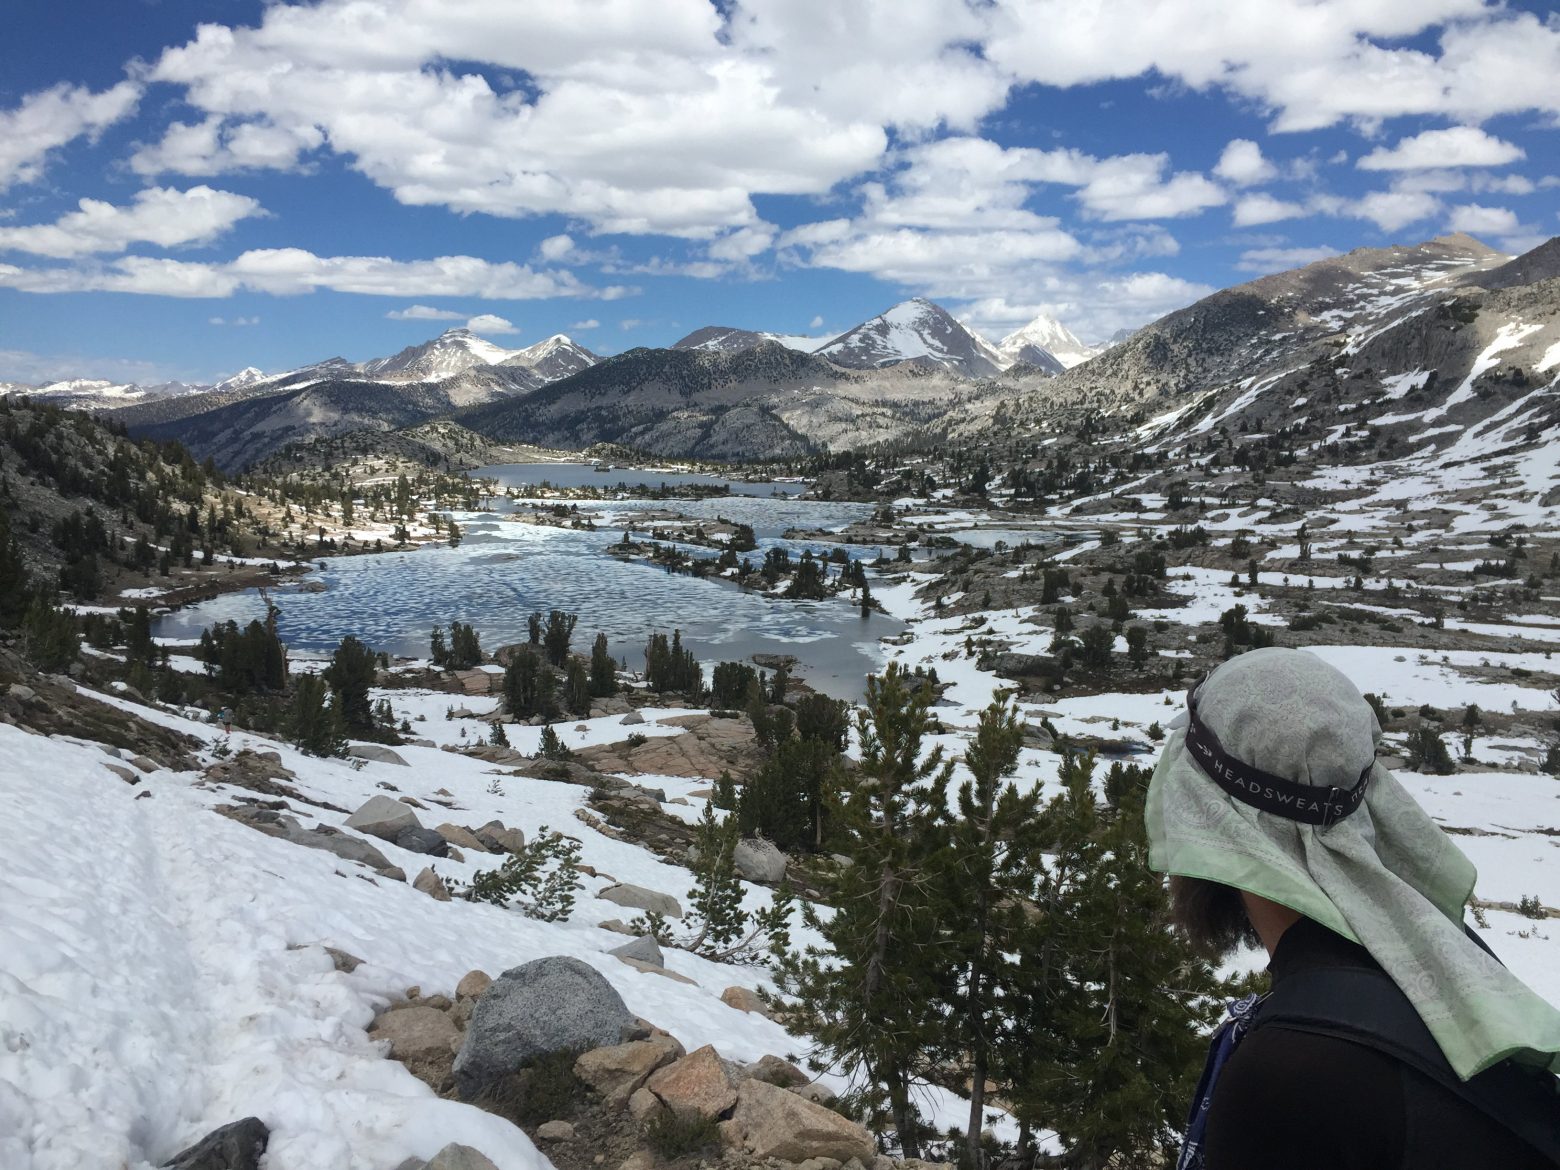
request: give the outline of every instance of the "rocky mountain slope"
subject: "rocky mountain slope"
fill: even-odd
[[[702,349],[634,349],[529,394],[463,412],[457,421],[491,440],[578,449],[600,442],[616,443],[658,455],[723,460],[799,455],[827,447],[842,449],[883,441],[936,421],[980,394],[982,386],[944,370],[904,362],[884,370],[853,371],[771,341],[753,348],[730,351]]]
[[[1148,433],[1169,442],[1214,431],[1285,431],[1295,441],[1337,442],[1352,433],[1375,432],[1388,446],[1425,440],[1444,448],[1466,429],[1499,416],[1509,422],[1547,410],[1560,357],[1560,284],[1546,275],[1553,263],[1554,241],[1513,261],[1466,235],[1452,235],[1414,246],[1366,249],[1230,288],[1165,317],[1047,384],[1044,398],[1012,396],[1004,403],[988,400],[991,417],[951,420],[950,434],[974,434],[1008,426],[1016,419],[1043,429],[1080,410],[1139,417]]]
[[[994,375],[1010,364],[991,344],[958,321],[942,307],[921,297],[897,305],[818,348],[817,354],[838,365],[855,369],[872,369],[908,362],[976,378]]]
[[[773,342],[801,352],[815,352],[830,341],[830,337],[812,337],[751,330],[725,326],[707,326],[694,331],[673,344],[670,348],[682,350],[701,350],[731,352],[755,348],[766,342]]]

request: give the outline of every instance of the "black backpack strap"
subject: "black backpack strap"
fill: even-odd
[[[1296,971],[1286,976],[1262,1002],[1251,1025],[1252,1033],[1268,1024],[1345,1040],[1379,1051],[1416,1070],[1513,1133],[1560,1168],[1560,1080],[1550,1073],[1506,1060],[1464,1082],[1456,1075],[1413,1005],[1385,972],[1367,968],[1331,967]]]

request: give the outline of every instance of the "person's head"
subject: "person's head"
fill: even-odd
[[[1261,910],[1264,940],[1273,946],[1274,925],[1301,915],[1365,947],[1415,1004],[1453,1065],[1464,1077],[1511,1051],[1530,1049],[1547,1063],[1560,1049],[1560,1016],[1463,935],[1462,916],[1476,876],[1472,864],[1386,769],[1374,761],[1380,729],[1373,709],[1345,674],[1311,651],[1271,647],[1250,651],[1219,665],[1189,693],[1186,713],[1174,722],[1144,802],[1150,866],[1171,876],[1173,915],[1194,945],[1208,956],[1219,956],[1254,935],[1248,910]]]

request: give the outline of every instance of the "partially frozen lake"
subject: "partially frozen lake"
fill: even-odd
[[[282,639],[295,651],[329,652],[348,633],[391,655],[427,656],[430,629],[457,619],[475,624],[487,649],[525,639],[528,614],[555,608],[579,613],[574,648],[586,652],[597,631],[607,633],[613,652],[637,670],[649,632],[681,629],[684,641],[706,664],[764,653],[794,655],[802,664],[797,674],[819,689],[849,700],[862,696],[866,674],[883,666],[879,638],[901,632],[903,623],[878,613],[864,617],[844,599],[816,602],[779,600],[742,590],[724,581],[695,578],[612,556],[606,548],[620,538],[628,515],[659,508],[709,520],[719,517],[752,524],[761,542],[754,561],[789,527],[836,529],[870,512],[869,505],[726,496],[710,500],[580,502],[580,510],[601,525],[595,531],[535,526],[490,513],[456,513],[464,537],[458,548],[431,545],[421,549],[329,559],[303,586],[273,591]],[[154,631],[161,638],[193,638],[214,622],[261,617],[265,606],[257,590],[220,597],[162,617]],[[875,546],[848,549],[852,556],[874,558],[880,550]]]

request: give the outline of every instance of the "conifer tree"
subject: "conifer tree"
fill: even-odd
[[[543,642],[549,662],[556,667],[562,668],[567,663],[572,635],[578,619],[576,614],[554,609],[549,612],[543,638]]]
[[[322,676],[310,673],[299,675],[289,721],[293,743],[304,753],[321,756],[338,756],[343,754],[346,742],[339,712],[339,703],[332,700],[326,680]]]
[[[538,716],[549,718],[556,714],[554,678],[539,652],[523,645],[512,652],[504,673],[503,692],[509,715],[514,719],[522,719]]]
[[[565,682],[566,699],[570,712],[581,717],[589,717],[591,705],[591,695],[586,667],[579,658],[571,658],[568,664]]]
[[[1023,733],[1015,711],[998,702],[981,713],[976,734],[963,758],[973,778],[960,786],[951,834],[950,864],[943,873],[957,972],[950,1010],[950,1060],[968,1060],[971,1088],[964,1164],[972,1170],[981,1168],[986,1081],[1000,1066],[1003,1055],[1013,1043],[1027,1040],[1013,1035],[1004,1008],[1012,1000],[1018,976],[1018,958],[1036,935],[1029,918],[1043,861],[1039,790],[1021,791],[1006,779],[1016,771]]]
[[[375,679],[377,658],[373,651],[354,635],[347,635],[341,641],[324,676],[334,692],[342,720],[349,733],[370,736],[375,733],[375,722],[368,692]]]
[[[0,508],[0,628],[13,629],[20,625],[27,611],[31,590],[30,580],[19,544],[10,528],[8,509]]]
[[[435,627],[432,631],[430,639],[430,658],[433,665],[442,668],[446,666],[449,660],[449,652],[443,627]]]
[[[1069,1151],[1070,1163],[1084,1170],[1100,1170],[1119,1163],[1144,1164],[1169,1156],[1204,1053],[1206,1032],[1221,989],[1207,964],[1191,955],[1169,927],[1167,895],[1162,877],[1149,870],[1142,812],[1146,772],[1116,776],[1108,785],[1117,803],[1100,805],[1091,786],[1093,757],[1068,756],[1060,773],[1064,791],[1045,812],[1052,857],[1038,895],[1044,937],[1027,949],[1021,990],[1015,995],[1025,1041],[1007,1072],[1013,1106],[1028,1127],[1056,1129]]]
[[[825,1062],[864,1070],[872,1091],[886,1099],[903,1155],[919,1157],[921,1138],[911,1089],[927,1070],[946,1028],[937,1005],[947,1001],[951,959],[943,917],[937,911],[935,875],[945,853],[946,789],[952,771],[939,749],[923,754],[923,740],[932,728],[928,691],[910,688],[908,675],[897,662],[869,681],[865,709],[857,716],[862,759],[841,806],[841,818],[852,837],[852,864],[839,873],[835,913],[827,922],[805,907],[807,923],[824,941],[789,959],[782,968],[782,986],[798,1000],[798,1023],[815,1038]]]
[[[609,697],[617,693],[616,665],[611,655],[607,638],[604,633],[598,633],[593,643],[589,672],[589,682],[590,694],[594,697]]]

